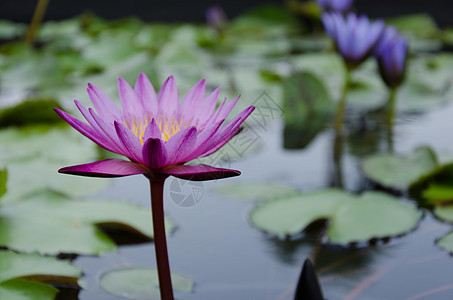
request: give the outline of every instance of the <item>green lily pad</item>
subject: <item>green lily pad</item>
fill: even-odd
[[[14,126],[18,126],[42,124],[49,124],[60,123],[64,122],[62,118],[57,115],[53,110],[53,108],[57,108],[61,109],[61,107],[56,101],[49,99],[39,99],[35,100],[29,100],[21,103],[13,107],[8,108],[0,112],[0,127]]]
[[[411,205],[400,201],[396,198],[383,193],[369,192],[359,196],[352,195],[340,190],[331,189],[313,193],[283,198],[268,202],[258,206],[251,212],[250,218],[252,223],[259,228],[267,232],[278,235],[294,235],[300,233],[309,225],[318,220],[328,220],[326,234],[329,242],[335,244],[344,244],[356,242],[365,242],[372,239],[396,236],[403,234],[413,229],[417,224],[421,216],[421,212]]]
[[[432,204],[438,200],[447,200],[445,199],[433,199],[432,195],[433,187],[448,187],[452,185],[453,179],[453,163],[449,163],[437,167],[430,171],[426,173],[415,181],[409,186],[409,195],[413,198],[422,201],[423,203]],[[442,198],[445,198],[445,195],[442,195]],[[425,197],[427,194],[428,198]]]
[[[453,253],[453,232],[450,232],[450,233],[444,236],[437,241],[437,245],[441,248],[450,253]]]
[[[435,205],[453,201],[453,185],[448,186],[444,185],[431,184],[428,187],[424,192],[423,190],[423,196],[427,201],[427,203]]]
[[[2,205],[0,212],[0,245],[24,252],[38,252],[46,254],[71,253],[94,255],[116,250],[116,244],[97,226],[104,227],[120,228],[142,236],[151,239],[153,235],[152,229],[151,216],[149,209],[138,207],[131,204],[112,201],[74,201],[53,192],[47,191],[29,197],[25,200]],[[167,219],[166,228],[168,233],[172,232],[174,225]]]
[[[103,274],[100,279],[100,283],[103,288],[112,294],[130,299],[161,299],[159,290],[157,269],[133,268],[128,268],[109,271]],[[194,283],[192,280],[184,276],[178,274],[172,273],[171,276],[174,291],[193,292]]]
[[[434,152],[428,147],[419,147],[411,154],[407,155],[381,154],[372,155],[362,161],[362,169],[366,177],[375,182],[385,187],[401,190],[408,188],[410,184],[418,179],[423,175],[433,170],[437,165],[437,160]]]
[[[299,192],[293,188],[285,185],[269,183],[251,183],[241,184],[235,183],[237,184],[223,184],[218,190],[222,193],[226,195],[231,197],[238,198],[245,201],[252,201],[257,200],[266,201],[278,198],[289,197],[298,194]]]
[[[71,175],[58,173],[58,169],[66,166],[69,164],[56,162],[49,162],[33,159],[35,160],[26,161],[12,164],[8,166],[8,173],[7,192],[4,197],[3,202],[11,202],[16,201],[30,194],[50,189],[68,196],[77,197],[93,195],[107,188],[111,181],[105,178],[95,178]]]
[[[447,222],[452,223],[453,223],[453,205],[447,205],[443,206],[438,205],[440,206],[436,206],[433,211],[436,216],[440,219]]]
[[[382,238],[401,235],[414,229],[422,215],[422,213],[413,206],[401,201],[396,198],[383,193],[371,192],[366,192],[358,198],[352,199],[339,208],[331,219],[327,231],[327,235],[331,243],[338,244],[344,244],[357,241],[366,241],[375,238]]]
[[[7,171],[6,169],[2,169],[1,171],[0,169],[0,197],[4,195],[6,193],[7,189],[6,185],[7,183]]]
[[[18,299],[30,299],[34,300],[49,299],[53,299],[58,291],[57,289],[45,283],[60,284],[78,286],[77,281],[82,274],[82,270],[76,267],[67,261],[61,260],[51,257],[43,257],[37,254],[21,254],[10,251],[0,251],[0,298],[13,300]]]

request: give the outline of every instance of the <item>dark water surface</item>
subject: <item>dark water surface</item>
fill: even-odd
[[[178,206],[170,200],[169,187],[174,179],[170,178],[166,183],[165,207],[167,215],[177,226],[176,231],[168,237],[169,254],[172,271],[186,275],[196,282],[194,294],[176,293],[177,299],[190,300],[246,300],[250,299],[273,300],[283,300],[292,299],[303,261],[312,254],[317,237],[312,235],[286,241],[265,234],[249,224],[248,215],[255,204],[224,196],[216,190],[224,183],[269,182],[287,184],[302,191],[313,191],[330,186],[333,164],[332,159],[333,131],[325,130],[304,150],[284,150],[282,136],[283,124],[276,120],[261,137],[262,146],[257,152],[232,163],[232,167],[241,170],[243,174],[237,178],[203,183],[204,196],[196,206],[188,208]],[[315,264],[319,274],[325,298],[330,299],[453,299],[453,258],[435,245],[435,240],[450,231],[453,227],[434,219],[429,211],[425,211],[424,217],[416,230],[402,237],[392,239],[386,244],[380,243],[376,246],[348,249],[339,247],[321,246]],[[426,144],[437,150],[453,151],[453,134],[451,130],[453,105],[445,105],[423,115],[406,116],[399,120],[395,129],[395,152],[408,153],[418,146]],[[79,295],[81,299],[121,299],[103,291],[98,282],[100,274],[111,269],[129,267],[155,267],[154,249],[152,243],[121,247],[118,252],[98,257],[81,256],[74,262],[85,271],[86,290],[82,290]],[[112,187],[101,196],[122,199],[149,207],[149,187],[145,178],[135,176],[113,180]],[[362,176],[359,169],[359,159],[349,154],[352,147],[349,143],[344,152],[342,174],[346,189],[352,191],[362,191],[373,187]],[[360,135],[356,140],[361,141]]]

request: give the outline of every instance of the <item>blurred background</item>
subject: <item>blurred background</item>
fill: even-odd
[[[74,17],[88,11],[105,18],[112,19],[134,16],[140,17],[143,21],[160,21],[183,22],[187,21],[204,22],[206,9],[210,6],[217,4],[223,7],[228,17],[232,18],[252,8],[265,3],[284,4],[288,1],[265,1],[255,0],[233,1],[218,1],[214,2],[209,0],[183,1],[168,0],[164,1],[148,1],[142,0],[120,1],[99,0],[95,1],[83,0],[79,1],[50,1],[46,14],[45,20],[60,20]],[[404,14],[427,13],[434,17],[440,26],[453,26],[453,20],[451,14],[453,7],[453,1],[445,0],[358,0],[355,4],[356,10],[371,17],[392,17]],[[11,0],[1,0],[0,5],[0,18],[21,22],[29,22],[33,13],[36,1],[30,0],[15,1]]]

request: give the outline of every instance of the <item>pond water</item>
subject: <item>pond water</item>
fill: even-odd
[[[366,247],[350,248],[317,245],[319,230],[286,240],[262,232],[251,225],[248,215],[256,203],[239,200],[218,191],[224,183],[270,182],[286,184],[304,192],[317,190],[330,186],[332,182],[334,131],[328,128],[316,137],[307,148],[300,150],[287,150],[283,148],[283,122],[277,118],[267,126],[260,136],[260,148],[251,155],[232,161],[231,167],[242,171],[242,175],[236,178],[202,183],[203,196],[196,206],[184,208],[172,202],[169,187],[174,179],[166,180],[165,207],[166,213],[177,225],[175,232],[168,236],[169,257],[172,271],[188,276],[195,281],[194,293],[176,293],[177,299],[192,300],[254,299],[277,300],[293,299],[295,286],[305,258],[316,256],[315,263],[325,298],[330,299],[452,299],[453,261],[449,255],[435,245],[435,240],[449,232],[453,226],[441,222],[433,217],[430,211],[423,209],[424,215],[418,227],[408,234]],[[440,106],[423,115],[409,115],[398,118],[394,132],[394,148],[396,153],[408,153],[420,145],[429,145],[439,151],[453,151],[453,142],[449,128],[453,111],[453,104]],[[78,256],[74,263],[83,269],[86,286],[79,294],[80,299],[121,299],[104,291],[98,284],[100,275],[111,269],[129,267],[155,267],[153,243],[120,246],[118,253],[107,254],[100,257]],[[149,207],[149,195],[148,184],[144,177],[135,176],[113,180],[111,187],[100,196],[118,198]],[[342,160],[342,172],[345,189],[355,192],[373,189],[373,185],[360,174],[360,158],[351,155],[351,143],[347,143]],[[366,144],[366,138],[356,134],[355,140]],[[413,202],[409,198],[401,201]]]

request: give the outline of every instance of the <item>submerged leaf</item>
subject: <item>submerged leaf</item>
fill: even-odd
[[[159,285],[157,269],[132,268],[109,271],[103,274],[100,279],[100,283],[103,288],[112,294],[130,299],[160,299]],[[194,283],[191,279],[178,274],[172,273],[171,276],[173,288],[175,291],[192,292]]]
[[[315,138],[317,134],[323,130],[331,119],[335,110],[335,106],[330,97],[322,81],[308,72],[302,72],[293,75],[284,81],[284,96],[283,109],[285,113],[284,147],[290,149],[301,149],[305,147]]]

